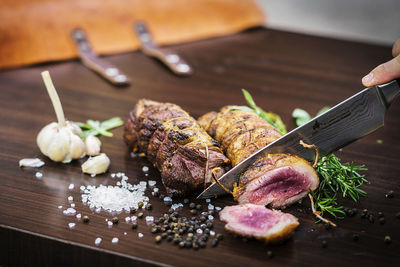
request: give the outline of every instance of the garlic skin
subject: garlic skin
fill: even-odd
[[[93,157],[91,157],[85,162],[81,165],[82,171],[84,173],[90,174],[94,175],[103,173],[107,171],[110,164],[110,160],[105,153],[102,153],[97,156]]]
[[[41,152],[52,160],[58,162],[69,163],[71,160],[80,158],[85,156],[85,145],[80,136],[82,132],[80,128],[75,124],[71,122],[66,121],[64,125],[60,127],[59,123],[53,122],[49,124],[42,128],[38,135],[36,140]]]
[[[87,155],[92,156],[96,156],[100,154],[101,146],[101,141],[96,136],[90,135],[85,139],[86,153]]]

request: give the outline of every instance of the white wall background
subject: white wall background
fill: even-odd
[[[267,23],[268,27],[323,36],[380,44],[392,45],[400,36],[400,0],[257,0],[267,15]]]

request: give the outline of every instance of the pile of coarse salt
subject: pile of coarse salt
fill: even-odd
[[[110,175],[112,178],[116,177],[122,180],[115,186],[108,185],[110,186],[101,185],[96,187],[96,186],[91,185],[79,187],[83,193],[81,195],[83,204],[89,205],[90,210],[101,209],[112,214],[124,212],[122,211],[129,212],[133,208],[138,209],[138,202],[143,202],[144,208],[150,199],[144,195],[146,188],[146,182],[140,182],[139,184],[133,185],[127,182],[128,178],[124,173],[114,173]]]

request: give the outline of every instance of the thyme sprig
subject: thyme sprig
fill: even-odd
[[[86,123],[77,122],[77,125],[81,128],[83,133],[82,132],[81,138],[85,139],[90,135],[101,135],[109,137],[112,137],[113,135],[109,130],[120,126],[123,125],[123,121],[118,117],[114,117],[112,118],[102,122],[93,120],[87,120]]]

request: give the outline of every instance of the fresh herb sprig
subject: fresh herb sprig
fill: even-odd
[[[283,122],[279,115],[276,114],[272,112],[267,112],[262,109],[256,105],[256,104],[252,97],[248,91],[244,89],[242,89],[242,91],[244,95],[246,101],[250,107],[244,106],[232,106],[231,109],[252,111],[258,115],[269,123],[277,129],[278,129],[281,134],[283,135],[287,133],[286,125]]]
[[[107,131],[117,127],[123,125],[123,121],[118,117],[114,117],[112,118],[102,122],[93,120],[87,120],[86,123],[77,122],[78,126],[82,129],[83,132],[81,136],[84,140],[85,139],[90,135],[95,135],[93,136],[101,135],[109,137],[113,137],[113,133]]]
[[[337,201],[337,195],[341,193],[343,198],[350,197],[355,202],[357,202],[361,196],[365,196],[366,192],[359,188],[366,182],[365,175],[361,175],[359,171],[367,171],[366,167],[362,165],[358,166],[351,163],[343,163],[332,153],[319,159],[316,167],[316,171],[319,175],[321,180],[318,189],[311,193],[314,199],[314,207],[323,217],[327,212],[335,218],[343,218],[340,216],[345,214],[343,206],[339,205]],[[312,119],[312,118],[307,111],[300,109],[296,109],[292,112],[292,116],[296,121],[296,125],[300,126]],[[330,107],[323,107],[317,114],[317,116],[327,111]]]

